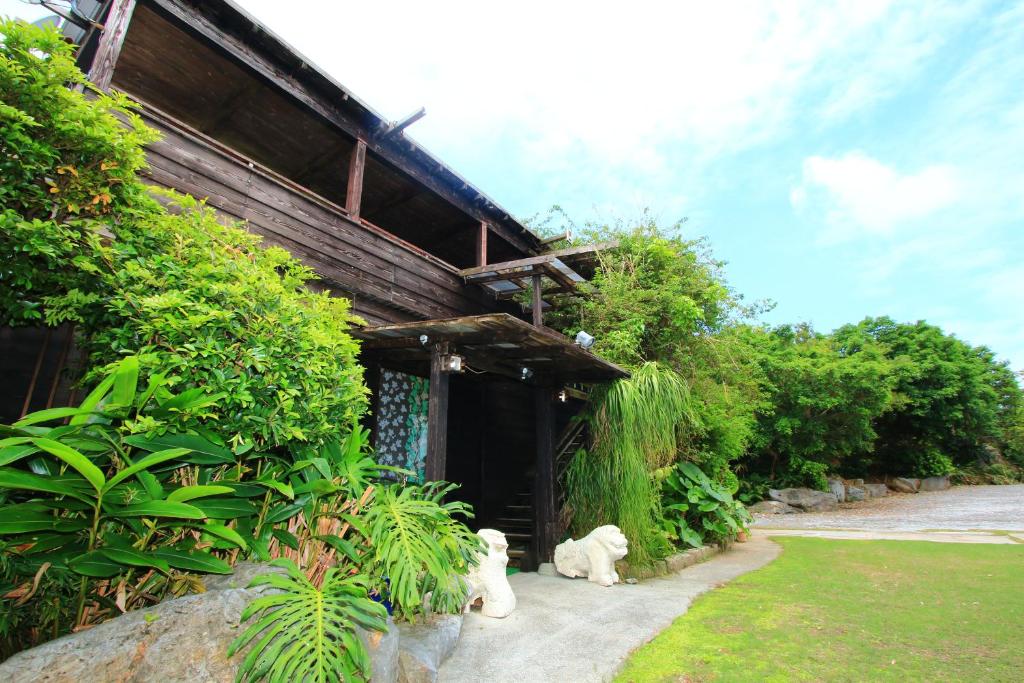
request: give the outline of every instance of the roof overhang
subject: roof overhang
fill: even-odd
[[[580,347],[567,337],[549,328],[537,327],[505,313],[439,319],[354,329],[350,331],[353,337],[362,340],[363,358],[399,369],[423,375],[428,375],[432,345],[447,341],[451,353],[461,355],[471,371],[491,373],[519,380],[523,379],[523,367],[533,371],[527,383],[540,384],[577,382],[582,383],[601,382],[630,377],[626,370]]]

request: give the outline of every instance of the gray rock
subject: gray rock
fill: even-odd
[[[242,611],[256,596],[270,589],[266,587],[251,589],[229,587],[231,579],[223,576],[220,581],[210,578],[208,592],[166,601],[149,608],[129,612],[84,631],[68,635],[15,655],[0,664],[0,680],[21,683],[76,683],[80,681],[104,681],[180,683],[233,681],[244,652],[229,660],[226,656],[227,648],[240,632],[239,621]],[[244,581],[234,580],[243,587],[257,573],[277,570],[275,568],[254,566],[243,570]]]
[[[537,572],[539,575],[550,576],[560,576],[557,571],[553,563],[541,563],[538,567]]]
[[[893,479],[887,484],[889,488],[895,491],[903,493],[917,493],[920,487],[920,479],[910,478],[898,477]]]
[[[789,514],[802,512],[799,509],[782,502],[774,500],[765,500],[746,507],[751,514]]]
[[[889,489],[884,483],[866,483],[862,486],[868,494],[873,498],[887,496]]]
[[[939,491],[949,489],[951,485],[949,475],[925,478],[920,481],[920,491]]]
[[[838,478],[831,478],[827,480],[830,491],[836,496],[838,502],[845,502],[846,498],[846,487],[844,481]]]
[[[388,631],[384,633],[372,631],[369,632],[357,627],[357,633],[367,650],[371,663],[371,679],[373,683],[397,683],[399,676],[399,655],[400,633],[392,618],[388,617]]]
[[[864,487],[864,480],[859,478],[855,479],[846,480],[846,484],[855,486],[860,487]]]
[[[834,510],[838,508],[838,498],[834,493],[818,491],[805,488],[790,488],[781,490],[769,489],[769,496],[773,499],[801,509],[807,512],[817,512]]]
[[[438,671],[442,663],[450,656],[456,645],[462,628],[463,616],[459,615],[436,615],[412,624],[404,623],[399,625],[400,636],[398,658],[398,683],[434,683],[437,679]]]
[[[869,498],[869,495],[865,488],[851,485],[847,487],[847,500],[850,502],[860,502]]]

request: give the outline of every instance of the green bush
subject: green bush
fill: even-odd
[[[734,499],[727,489],[713,481],[693,463],[681,462],[670,468],[665,468],[657,473],[661,481],[662,510],[663,514],[662,527],[664,531],[674,543],[698,547],[710,542],[717,543],[733,539],[741,531],[745,530],[752,519],[741,502]]]
[[[913,455],[914,462],[913,475],[924,478],[928,477],[949,475],[955,471],[955,467],[952,460],[947,456],[934,447],[929,447]]]

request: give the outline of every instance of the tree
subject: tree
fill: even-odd
[[[951,459],[955,463],[965,464],[975,459],[985,442],[996,442],[1001,438],[1000,424],[1012,414],[1020,400],[1020,389],[1007,365],[997,361],[991,351],[983,347],[974,347],[926,322],[898,323],[887,317],[865,319],[856,325],[847,325],[837,330],[834,335],[852,356],[861,353],[869,340],[881,345],[894,367],[895,382],[892,408],[876,420],[879,442],[871,463],[875,469],[893,472],[928,474],[937,458]]]
[[[756,433],[744,470],[759,472],[787,484],[826,488],[825,475],[828,471],[859,471],[860,456],[873,450],[876,436],[874,422],[890,405],[894,369],[879,345],[865,342],[854,355],[829,336],[816,333],[808,326],[784,326],[773,329],[746,328],[742,333],[762,369],[767,408],[760,411]]]

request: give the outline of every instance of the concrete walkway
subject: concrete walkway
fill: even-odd
[[[507,619],[489,619],[475,611],[466,617],[457,649],[439,671],[440,682],[579,683],[610,680],[632,650],[647,642],[687,611],[695,597],[743,574],[761,567],[778,557],[780,547],[758,533],[746,544],[736,544],[728,551],[671,576],[647,580],[634,585],[620,584],[607,588],[583,580],[523,573],[509,577],[517,598],[517,608]]]

